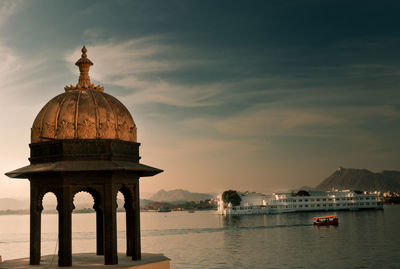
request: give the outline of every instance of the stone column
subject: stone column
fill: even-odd
[[[30,204],[30,265],[39,265],[41,256],[41,213],[43,208],[42,205],[41,197],[39,197],[39,188],[31,183]]]
[[[95,209],[96,213],[96,254],[99,255],[104,255],[104,236],[103,217],[103,211],[98,204],[95,204],[93,208]]]
[[[73,204],[69,186],[62,186],[59,193],[59,200],[57,208],[59,216],[59,254],[58,252],[59,257],[58,264],[60,267],[65,266],[72,266],[72,221],[71,217],[72,217]]]
[[[126,255],[128,256],[132,256],[133,244],[133,238],[132,236],[134,231],[133,230],[133,211],[132,198],[129,194],[125,194],[125,202],[124,206],[126,213],[126,244],[127,242]]]
[[[112,184],[106,184],[104,187],[104,196],[103,203],[104,207],[103,209],[104,215],[103,213],[104,219],[103,218],[104,226],[104,255],[105,265],[111,265],[118,264],[117,245],[117,240],[116,217],[116,206],[117,208],[116,200],[116,193]]]
[[[133,210],[132,214],[133,222],[133,235],[132,233],[133,243],[132,260],[140,260],[141,258],[141,244],[140,223],[140,212],[139,185],[139,179],[136,179],[136,180],[133,186]]]

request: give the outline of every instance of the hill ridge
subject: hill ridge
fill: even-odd
[[[162,189],[156,193],[148,199],[153,201],[160,202],[167,202],[198,201],[210,199],[214,197],[214,195],[213,194],[205,193],[198,193],[187,191],[189,190],[179,189],[171,190],[167,191],[163,189]]]
[[[340,189],[362,190],[367,191],[379,191],[383,192],[390,191],[400,192],[400,171],[390,170],[384,170],[384,171],[375,173],[367,169],[347,168],[340,167],[328,177],[315,187],[315,189],[321,190]]]

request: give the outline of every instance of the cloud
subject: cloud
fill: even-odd
[[[166,43],[165,37],[159,36],[150,36],[141,38],[133,39],[119,43],[113,42],[98,45],[88,46],[88,55],[94,63],[90,73],[92,79],[101,83],[119,86],[132,90],[132,94],[124,97],[124,101],[129,102],[133,100],[135,104],[156,103],[187,107],[198,106],[211,106],[222,102],[212,98],[222,92],[226,85],[222,83],[206,83],[203,85],[183,85],[169,81],[163,77],[163,73],[172,72],[184,71],[191,68],[196,68],[207,65],[212,65],[215,61],[193,56],[185,58],[179,57],[177,55],[186,55],[191,53],[184,53],[185,48],[168,45]],[[65,58],[69,66],[74,73],[77,73],[77,69],[70,64],[80,58],[80,48],[75,48],[73,52],[68,53]]]
[[[175,68],[177,63],[168,62],[156,59],[164,54],[169,52],[172,48],[160,43],[161,37],[157,36],[150,36],[143,38],[133,39],[120,43],[109,43],[100,45],[88,46],[88,54],[90,58],[92,58],[95,64],[91,71],[93,78],[103,81],[106,83],[114,83],[120,79],[117,78],[133,75],[137,75],[150,72],[153,73]],[[74,49],[73,53],[67,56],[66,60],[69,62],[74,62],[81,57],[80,47]]]
[[[207,85],[183,86],[184,85],[175,84],[160,80],[160,81],[142,83],[145,85],[143,90],[123,98],[129,103],[133,102],[136,104],[157,103],[170,105],[174,106],[185,107],[214,106],[222,103],[223,100],[215,98],[214,97],[221,93],[224,89],[224,85],[216,83],[212,83]]]
[[[3,92],[11,85],[16,83],[17,80],[14,75],[18,73],[22,69],[23,65],[23,61],[15,54],[13,50],[9,48],[2,43],[0,43],[0,87]],[[20,1],[0,1],[0,28],[4,23],[15,11],[19,2]]]
[[[45,92],[46,88],[42,86],[46,81],[46,86],[50,88],[50,84],[54,78],[43,75],[46,71],[46,64],[47,59],[43,57],[39,59],[35,58],[32,59],[20,57],[15,50],[5,46],[0,43],[0,86],[3,96],[0,100],[0,104],[7,104],[14,103],[14,106],[25,106],[28,102],[30,107],[37,104],[31,101],[39,99],[41,95],[37,93],[39,89]],[[33,99],[25,98],[29,96],[35,98]],[[11,109],[7,105],[4,109]]]
[[[265,136],[272,135],[295,136],[325,136],[348,135],[359,135],[362,131],[361,125],[373,119],[384,121],[400,120],[400,112],[393,107],[387,106],[379,106],[357,107],[352,106],[346,107],[324,108],[303,108],[305,107],[292,108],[288,107],[280,108],[273,105],[266,104],[255,106],[235,116],[220,120],[214,121],[214,126],[219,132],[236,136]]]
[[[12,51],[12,50],[0,44],[0,86],[2,89],[7,88],[8,85],[15,83],[15,80],[13,80],[12,75],[17,73],[22,67],[22,62]]]
[[[267,54],[270,57],[250,57],[248,51],[226,48],[223,54],[205,52],[189,45],[184,46],[173,43],[168,36],[156,35],[130,39],[125,41],[101,40],[102,28],[85,29],[84,34],[90,40],[96,39],[93,45],[88,44],[88,54],[94,63],[90,73],[92,80],[112,86],[124,87],[124,101],[128,104],[142,104],[155,103],[181,107],[204,107],[230,103],[260,102],[266,101],[267,96],[275,95],[279,98],[285,99],[295,96],[296,100],[300,98],[323,98],[320,94],[335,94],[337,100],[337,91],[343,92],[351,87],[351,92],[365,90],[368,86],[358,80],[365,77],[365,68],[382,68],[375,64],[350,64],[346,62],[342,65],[312,66],[293,69],[286,63],[290,57],[283,52],[278,53],[279,57]],[[66,54],[65,59],[71,71],[77,74],[77,68],[73,65],[80,56],[81,47],[77,47]],[[279,69],[284,68],[285,72],[279,74],[268,69],[273,64]],[[303,115],[308,120],[318,121],[317,116]],[[194,78],[195,82],[185,82],[186,75]],[[217,74],[218,80],[209,77],[208,72],[213,73]],[[248,60],[242,62],[238,62],[238,56]],[[290,56],[295,53],[302,54],[299,50],[290,53]],[[337,70],[347,70],[344,74]],[[303,91],[303,97],[297,93]],[[315,55],[320,63],[321,59]]]
[[[19,5],[20,1],[16,0],[4,0],[0,2],[0,27],[7,19],[7,18],[15,12],[18,5]]]

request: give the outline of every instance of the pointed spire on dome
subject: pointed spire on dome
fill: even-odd
[[[74,64],[79,67],[80,74],[78,84],[79,85],[83,88],[89,88],[91,84],[89,74],[89,69],[92,64],[93,66],[93,63],[87,57],[87,53],[86,55],[87,50],[85,46],[83,46],[82,51],[81,49],[82,54],[81,58]]]
[[[89,73],[90,66],[94,64],[92,62],[91,60],[87,58],[87,50],[85,46],[86,45],[84,45],[81,50],[82,54],[80,59],[74,64],[79,67],[80,74],[78,82],[75,86],[69,85],[71,86],[66,86],[65,89],[67,91],[71,90],[88,89],[102,91],[104,91],[104,87],[99,86],[94,86],[94,84],[91,84]]]

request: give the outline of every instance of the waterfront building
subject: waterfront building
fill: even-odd
[[[372,209],[383,209],[382,203],[378,201],[377,193],[363,192],[344,190],[342,191],[311,191],[299,195],[295,193],[275,193],[268,195],[252,192],[248,192],[238,193],[241,199],[240,205],[234,206],[230,203],[226,204],[222,201],[222,194],[218,195],[218,213],[222,215],[237,215],[260,214],[282,213],[291,212],[325,211]]]

